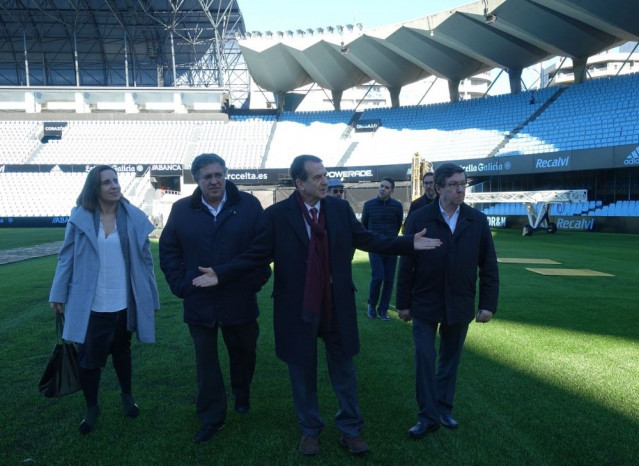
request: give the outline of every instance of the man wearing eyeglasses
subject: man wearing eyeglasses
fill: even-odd
[[[231,386],[235,401],[234,408],[240,414],[250,410],[250,388],[256,365],[256,350],[259,331],[257,319],[259,311],[256,294],[269,278],[271,271],[267,263],[257,266],[238,281],[214,288],[197,288],[191,284],[193,279],[201,274],[198,267],[201,263],[226,263],[246,250],[258,233],[258,223],[263,211],[261,204],[254,196],[238,190],[235,184],[226,179],[227,169],[224,160],[215,153],[199,154],[192,163],[191,172],[198,185],[192,195],[174,203],[159,242],[160,266],[173,293],[183,300],[183,320],[188,324],[195,348],[198,395],[196,403],[197,415],[202,425],[195,435],[195,442],[209,441],[224,425],[227,409],[226,391],[218,356],[218,328],[221,332],[229,354]]]
[[[343,199],[344,191],[344,186],[342,182],[337,178],[332,178],[328,180],[328,195],[339,199]]]
[[[400,258],[396,292],[398,315],[405,321],[413,320],[413,333],[415,348],[415,368],[418,421],[408,432],[412,438],[421,438],[438,430],[441,425],[449,429],[456,429],[459,425],[452,415],[458,366],[469,325],[473,318],[478,322],[488,322],[496,311],[499,291],[499,276],[495,250],[486,215],[464,203],[467,180],[463,167],[450,163],[446,163],[437,168],[434,175],[435,189],[440,199],[420,209],[406,219],[405,235],[426,228],[429,234],[442,241],[442,247],[429,251],[421,251]],[[477,290],[477,278],[479,278],[479,296],[477,310],[475,313],[475,298]],[[439,347],[435,349],[435,341],[438,330],[440,336]]]
[[[424,194],[420,197],[411,202],[408,213],[409,216],[414,210],[429,204],[436,198],[437,194],[435,189],[434,178],[434,173],[430,171],[423,175],[422,182],[424,190]]]

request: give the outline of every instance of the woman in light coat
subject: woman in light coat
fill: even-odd
[[[79,428],[80,434],[87,434],[95,429],[100,410],[98,402],[98,392],[101,370],[105,366],[108,355],[112,354],[112,362],[120,384],[122,405],[126,416],[134,418],[140,413],[131,393],[131,335],[135,331],[140,342],[155,343],[155,313],[160,307],[148,235],[154,228],[143,212],[129,203],[122,195],[116,171],[108,165],[98,165],[90,171],[67,224],[64,243],[60,252],[49,300],[53,310],[66,313],[63,338],[78,343],[80,380],[87,407],[85,416]]]

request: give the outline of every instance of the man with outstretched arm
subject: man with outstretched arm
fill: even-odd
[[[310,155],[302,155],[295,158],[290,168],[290,174],[296,189],[290,197],[267,208],[262,216],[259,232],[250,249],[230,263],[200,267],[202,274],[193,280],[195,287],[204,287],[231,282],[257,266],[274,261],[274,326],[276,353],[288,366],[294,406],[302,436],[298,449],[305,455],[319,454],[319,437],[324,425],[319,409],[317,382],[317,338],[324,339],[329,375],[339,403],[339,409],[335,417],[336,428],[342,433],[338,442],[352,454],[361,454],[371,449],[361,436],[363,421],[358,401],[356,374],[353,358],[359,351],[359,343],[354,288],[351,269],[352,248],[389,254],[410,254],[414,249],[427,250],[440,246],[441,241],[424,237],[425,230],[414,235],[390,238],[367,231],[356,218],[347,201],[327,196],[327,173],[320,158]]]

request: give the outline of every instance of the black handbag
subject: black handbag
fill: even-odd
[[[56,326],[56,345],[38,385],[39,394],[48,397],[58,397],[73,393],[81,389],[78,365],[78,355],[75,343],[62,340],[62,331],[64,323],[64,315],[57,311]]]

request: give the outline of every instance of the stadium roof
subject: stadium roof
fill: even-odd
[[[241,13],[234,0],[1,0],[0,8],[0,85],[164,86],[170,86],[181,82],[188,85],[226,85],[223,74],[232,65],[232,46],[240,54],[235,39],[235,32],[244,33],[244,23]]]
[[[250,33],[240,39],[239,43],[251,76],[261,88],[281,95],[314,82],[333,92],[333,101],[339,103],[341,92],[351,87],[373,81],[389,88],[393,105],[397,106],[401,87],[433,75],[448,80],[452,100],[456,100],[459,80],[499,67],[509,72],[512,93],[521,90],[521,70],[555,56],[571,57],[575,66],[575,81],[579,83],[584,75],[587,58],[622,43],[639,39],[639,0],[482,0],[429,16],[399,24],[367,30],[358,25],[316,30]]]

